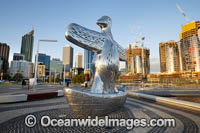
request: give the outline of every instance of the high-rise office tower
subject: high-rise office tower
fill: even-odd
[[[0,74],[1,72],[6,73],[7,71],[9,66],[8,59],[9,61],[9,57],[10,47],[5,43],[0,43],[0,57],[2,61],[2,68],[1,66],[2,70],[0,70]]]
[[[38,56],[38,62],[40,62],[45,65],[45,75],[49,75],[50,65],[50,56],[45,54],[39,53]]]
[[[2,75],[3,77],[2,73],[3,75],[2,71],[3,61],[1,57],[0,58],[0,80],[2,80]]]
[[[11,77],[14,77],[16,73],[21,73],[24,78],[33,78],[33,63],[25,61],[26,60],[14,60],[12,61],[11,62],[11,63],[9,71]]]
[[[81,53],[77,53],[76,55],[75,66],[77,68],[83,68],[82,63],[83,63],[82,59],[83,61],[83,55]]]
[[[13,56],[13,61],[16,60],[24,60],[25,58],[26,57],[22,54],[18,53],[14,53]]]
[[[73,66],[73,48],[69,45],[67,45],[63,47],[63,51],[62,56],[63,64],[64,64],[66,69],[64,70],[68,72],[70,71],[70,70]]]
[[[200,44],[199,35],[198,35],[200,31],[199,32],[200,26],[200,21],[193,21],[189,23],[182,26],[181,25],[180,40],[179,45],[180,47],[182,59],[181,61],[182,63],[182,69],[186,71],[200,72],[200,56],[199,58],[200,52]]]
[[[34,30],[31,31],[23,36],[22,36],[21,51],[21,55],[22,53],[25,57],[25,60],[31,62],[32,60],[33,47],[34,35]]]
[[[170,73],[180,71],[180,60],[179,56],[180,58],[179,52],[178,43],[174,41],[165,41],[167,42],[163,42],[159,43],[160,60],[160,71],[163,72]]]
[[[84,67],[86,70],[90,70],[91,73],[92,71],[92,64],[93,58],[95,53],[91,51],[85,49],[84,52]]]
[[[63,69],[63,65],[62,61],[59,60],[61,59],[53,58],[50,62],[50,71],[51,75],[55,75],[55,73],[57,73],[61,74]]]
[[[139,73],[146,74],[150,73],[150,64],[149,60],[150,50],[146,48],[139,48],[136,43],[132,49],[130,44],[129,46],[128,44],[128,48],[126,50],[126,59],[127,57],[126,66],[126,71],[128,72],[135,73]]]
[[[198,38],[200,41],[200,27],[198,30]]]
[[[43,63],[39,63],[37,66],[37,78],[45,78],[46,69],[44,64]]]

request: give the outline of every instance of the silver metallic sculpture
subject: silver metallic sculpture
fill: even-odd
[[[82,91],[71,88],[65,88],[64,91],[65,96],[72,110],[82,117],[87,117],[88,115],[93,116],[99,115],[100,116],[105,115],[110,112],[114,111],[123,105],[126,99],[126,95],[125,88],[117,88],[115,85],[115,81],[117,77],[119,68],[119,60],[125,60],[125,53],[124,49],[120,47],[118,43],[114,41],[111,31],[112,22],[111,18],[107,16],[103,16],[95,22],[100,26],[102,31],[101,33],[94,31],[88,29],[73,23],[68,26],[67,30],[65,35],[66,39],[79,46],[86,49],[91,51],[96,52],[93,63],[95,67],[95,73],[92,87],[90,92]]]

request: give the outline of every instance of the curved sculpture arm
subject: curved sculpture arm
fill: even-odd
[[[96,53],[101,51],[102,47],[102,46],[104,43],[104,41],[106,37],[101,33],[91,30],[88,29],[77,24],[73,23],[71,24],[67,27],[67,30],[65,34],[66,39],[75,44],[78,45],[78,46],[91,51],[96,52]]]
[[[91,51],[94,52],[99,53],[102,49],[104,42],[106,38],[106,36],[102,33],[91,30],[74,23],[71,23],[67,28],[67,30],[65,34],[66,39],[71,42],[77,45],[78,46]],[[116,42],[118,48],[119,56],[119,57],[121,61],[125,61],[125,50]]]

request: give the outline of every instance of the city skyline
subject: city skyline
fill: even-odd
[[[75,56],[75,67],[73,68],[84,68],[83,65],[83,54],[81,53],[76,53]]]
[[[94,72],[92,70],[92,62],[94,58],[95,53],[91,51],[87,50],[84,50],[84,69],[86,69],[90,70],[90,73]]]
[[[62,51],[63,49],[62,54],[62,59],[65,69],[64,71],[68,71],[69,72],[72,67],[73,69],[73,58],[74,54],[73,56],[74,52],[73,54],[73,48],[69,45],[65,45],[64,47],[63,45]]]
[[[98,133],[107,132],[112,133],[116,132],[153,133],[180,133],[200,133],[200,127],[200,13],[200,0],[89,0],[19,0],[15,1],[7,0],[0,0],[0,106],[0,132],[4,133],[11,132],[31,132],[35,133],[39,132],[79,132]]]
[[[44,65],[45,65],[45,70],[46,70],[45,74],[48,75],[49,75],[50,65],[50,60],[51,56],[45,54],[39,53],[38,56],[38,64],[41,63]]]
[[[19,52],[25,56],[25,60],[31,62],[32,62],[33,52],[34,38],[34,30],[32,29],[31,31],[22,36],[21,47],[21,51]]]
[[[26,2],[22,1],[17,2],[13,1],[12,3],[5,1],[1,1],[0,15],[2,19],[0,27],[4,32],[0,33],[0,41],[6,43],[11,47],[9,62],[12,60],[13,53],[20,53],[21,36],[28,32],[33,26],[35,31],[34,40],[33,57],[35,57],[36,45],[38,39],[57,39],[58,43],[54,44],[44,43],[40,45],[40,53],[44,53],[52,56],[53,57],[62,59],[62,47],[67,44],[71,45],[74,49],[74,53],[80,52],[84,53],[82,49],[68,42],[64,37],[64,35],[67,25],[72,22],[76,22],[89,28],[100,31],[99,27],[95,23],[98,18],[103,15],[109,15],[114,20],[112,31],[115,36],[116,41],[126,49],[127,44],[133,44],[135,41],[140,39],[142,33],[145,37],[145,47],[149,48],[151,52],[150,60],[151,68],[160,67],[159,62],[159,42],[171,40],[179,41],[179,33],[181,30],[181,25],[187,23],[176,8],[176,3],[179,3],[191,21],[195,16],[195,20],[200,20],[198,13],[200,9],[198,7],[200,1],[181,1],[177,0],[175,1],[156,1],[152,2],[136,1],[128,1],[124,2],[120,1],[106,1],[107,4],[103,8],[98,8],[96,2],[90,2],[91,8],[86,10],[87,2],[80,1],[80,5],[78,5],[72,1],[66,2],[62,1],[58,2],[42,2],[38,1],[30,2],[28,7]],[[80,10],[71,13],[74,9],[68,5],[76,5]],[[112,9],[108,8],[112,4]],[[160,10],[160,14],[156,13]],[[159,72],[159,69],[154,69]],[[46,49],[47,45],[49,49]]]

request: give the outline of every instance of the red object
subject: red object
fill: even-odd
[[[89,76],[87,75],[85,75],[85,79],[88,79]]]
[[[89,79],[89,75],[85,75],[85,80],[88,81]]]

